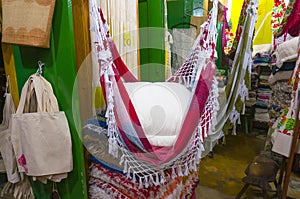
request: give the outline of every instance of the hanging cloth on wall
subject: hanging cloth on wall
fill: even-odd
[[[240,41],[241,35],[244,29],[246,17],[247,13],[248,14],[246,10],[251,1],[249,0],[244,0],[244,2],[241,11],[238,24],[235,35],[235,39],[233,40],[233,44],[230,50],[229,54],[232,59],[234,59],[235,54],[237,50],[238,45]]]
[[[7,0],[3,0],[2,3],[3,25],[2,28],[2,42],[7,43],[47,48],[51,47],[50,46],[50,36],[52,21],[54,10],[55,4],[55,0],[45,0],[41,1],[35,0],[31,1],[23,0],[15,1]]]
[[[274,23],[272,24],[273,30],[273,35],[276,39],[277,38],[286,33],[288,33],[292,36],[294,37],[299,35],[300,17],[299,18],[300,8],[300,0],[289,0],[289,4],[288,4],[285,9],[285,6],[282,7],[282,11],[277,13],[281,16],[279,16],[273,15],[273,21]],[[274,8],[273,10],[277,8],[280,9],[281,3],[282,2],[278,0],[274,0]],[[277,17],[279,21],[275,21],[274,16],[275,18]]]
[[[172,31],[173,38],[172,53],[172,73],[174,74],[183,64],[195,41],[196,37],[196,28],[192,27],[193,28],[173,28]]]
[[[139,44],[138,7],[138,1],[134,0],[121,0],[123,1],[115,0],[97,0],[97,4],[101,7],[106,18],[110,25],[110,33],[119,51],[121,57],[124,62],[128,67],[132,74],[138,79],[139,71],[139,62],[138,58]]]

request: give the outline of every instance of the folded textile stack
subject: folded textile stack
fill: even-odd
[[[278,45],[273,55],[276,59],[275,64],[272,68],[272,72],[269,78],[269,82],[273,91],[272,96],[270,102],[270,108],[271,108],[270,112],[271,122],[275,122],[278,117],[280,117],[282,110],[286,109],[290,105],[292,90],[292,86],[288,84],[288,82],[292,74],[296,64],[296,60],[298,53],[298,43],[299,37],[295,37],[293,38],[289,38]]]
[[[269,116],[268,109],[262,108],[256,108],[255,111],[255,119],[256,121],[265,122],[269,122]]]
[[[275,63],[270,53],[266,52],[261,52],[263,53],[257,53],[253,59],[254,67],[256,68],[258,76],[258,84],[256,89],[256,93],[255,114],[255,121],[264,122],[269,122],[269,113],[268,115],[269,102],[271,95],[272,91],[270,87],[269,78],[271,74],[271,70],[270,66],[271,66]]]
[[[92,155],[91,162],[91,168],[89,184],[89,198],[93,199],[106,198],[149,198],[153,199],[164,198],[191,198],[199,182],[199,178],[197,172],[193,172],[186,177],[178,176],[172,176],[172,171],[168,171],[169,175],[168,174],[164,180],[164,184],[160,184],[155,181],[158,179],[148,179],[148,187],[140,186],[139,179],[133,180],[131,174],[123,174],[123,166],[119,164],[120,159],[112,157],[108,152],[107,127],[103,116],[99,115],[97,118],[88,120],[83,128],[82,133],[83,143],[85,147]]]
[[[288,82],[293,72],[295,66],[295,62],[291,61],[293,62],[284,62],[281,67],[276,66],[278,65],[273,66],[272,70],[272,74],[270,75],[269,82],[273,91],[272,94],[270,102],[270,119],[273,124],[280,115],[283,109],[289,107],[291,100],[292,89],[292,85],[289,85]]]
[[[297,62],[292,61],[290,62],[284,62],[281,67],[279,67],[276,65],[273,66],[271,75],[270,75],[269,79],[269,83],[272,85],[278,82],[287,82],[290,78],[296,63]]]
[[[260,52],[262,53],[257,53],[253,58],[253,62],[254,66],[269,66],[269,65],[271,61],[271,57],[270,53],[266,52]]]
[[[289,106],[291,102],[292,86],[293,85],[289,85],[287,82],[281,81],[282,82],[277,82],[271,86],[273,92],[270,100],[270,109],[271,107],[270,114],[270,119],[273,124],[280,115],[282,111],[283,110]]]
[[[192,194],[198,183],[198,177],[197,173],[191,175],[184,179],[179,176],[172,178],[171,171],[169,176],[165,179],[165,183],[161,185],[145,187],[139,187],[139,183],[133,182],[131,178],[127,176],[120,172],[111,170],[109,167],[105,167],[99,163],[93,161],[91,168],[90,179],[89,198],[93,199],[106,198],[139,198],[143,199],[166,198],[190,198]]]
[[[272,90],[270,88],[260,87],[257,89],[257,93],[256,106],[259,108],[268,109],[269,103],[269,98],[270,100]]]

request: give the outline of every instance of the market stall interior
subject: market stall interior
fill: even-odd
[[[0,198],[28,199],[39,198],[85,199],[114,198],[216,198],[300,198],[299,106],[300,22],[300,0],[218,0],[87,0],[65,1],[46,0],[42,1],[20,1],[2,0],[1,13],[0,106],[1,110],[0,139]]]

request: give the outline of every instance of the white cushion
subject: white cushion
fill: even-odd
[[[176,139],[181,129],[182,124],[191,98],[191,92],[184,86],[178,83],[162,82],[157,83],[143,82],[138,82],[134,83],[126,83],[124,84],[135,108],[136,112],[141,123],[143,129],[150,143],[155,146],[172,146]]]
[[[283,64],[285,62],[295,61],[297,57],[298,53],[298,41],[299,37],[296,37],[289,40],[279,45],[274,53],[276,57],[276,66],[280,68]]]

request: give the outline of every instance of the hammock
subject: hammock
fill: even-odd
[[[160,183],[164,183],[167,175],[164,171],[168,169],[172,169],[172,177],[188,175],[190,171],[196,171],[203,149],[203,142],[208,133],[212,130],[216,121],[214,120],[218,109],[218,98],[217,82],[215,78],[215,56],[217,9],[217,0],[213,1],[213,8],[208,18],[208,21],[202,25],[202,29],[185,62],[173,76],[166,81],[170,84],[183,85],[190,93],[190,99],[188,102],[188,107],[184,115],[180,130],[174,142],[171,146],[153,146],[148,139],[145,133],[133,102],[126,88],[125,82],[138,82],[125,65],[121,59],[112,39],[109,34],[109,29],[101,10],[98,7],[95,0],[90,0],[90,19],[91,31],[95,36],[95,40],[92,39],[92,44],[95,49],[99,67],[99,74],[101,86],[105,97],[107,110],[106,111],[108,130],[109,153],[117,158],[120,150],[122,154],[119,163],[124,165],[124,173],[134,181],[138,180],[140,186],[156,185]]]
[[[255,25],[257,18],[257,10],[258,0],[250,0],[252,1],[245,0],[243,7],[243,12],[240,19],[239,30],[238,42],[236,48],[236,54],[235,54],[228,82],[225,88],[220,92],[219,103],[220,107],[216,117],[217,123],[213,131],[210,131],[208,136],[205,141],[205,147],[206,151],[202,153],[202,157],[206,155],[211,151],[218,140],[224,136],[224,127],[228,121],[233,125],[233,134],[235,134],[235,124],[240,119],[240,115],[243,111],[244,107],[238,107],[237,104],[238,101],[244,102],[248,95],[248,90],[246,81],[249,77],[251,73],[252,58],[251,54],[251,47],[252,41]]]

